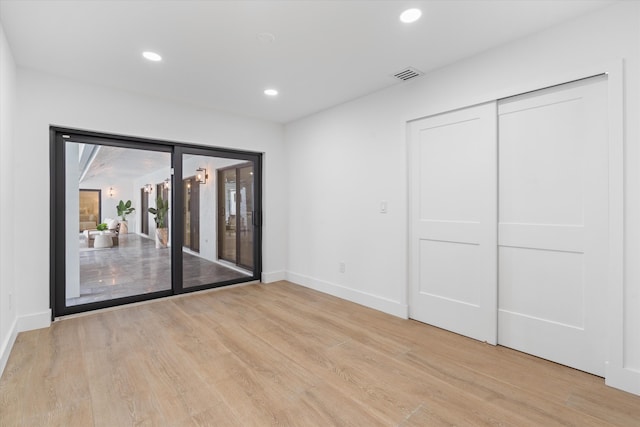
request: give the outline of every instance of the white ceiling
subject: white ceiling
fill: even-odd
[[[170,153],[101,145],[93,159],[89,162],[86,174],[80,180],[83,188],[93,187],[104,187],[116,184],[128,183],[147,175],[165,171],[166,178],[170,178],[171,160]],[[221,158],[183,154],[183,172],[185,177],[195,174],[195,167],[210,165],[217,167],[226,167],[247,162],[246,160]],[[194,160],[200,162],[187,171],[187,165]],[[211,169],[208,174],[215,173]],[[150,184],[157,184],[156,181]]]
[[[358,1],[354,0],[296,1],[168,1],[55,1],[0,0],[0,19],[18,65],[109,87],[123,89],[166,99],[285,123],[401,82],[390,76],[408,66],[427,72],[501,44],[514,40],[612,3],[608,0],[530,0]],[[420,7],[424,16],[415,24],[402,24],[397,17],[407,7]],[[140,56],[143,50],[157,51],[165,60],[153,64]],[[268,99],[262,92],[268,87],[278,88],[280,96]],[[258,33],[272,33],[276,40],[271,43],[260,42]]]
[[[96,183],[102,185],[122,181],[131,181],[145,175],[150,174],[165,169],[167,174],[167,179],[169,177],[171,165],[171,154],[164,152],[158,152],[128,148],[124,148],[109,146],[98,146],[100,147],[95,157],[89,164],[87,172],[81,181],[85,183]]]

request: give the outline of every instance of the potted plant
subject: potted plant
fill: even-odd
[[[97,249],[102,248],[109,248],[113,246],[112,236],[104,233],[109,229],[107,223],[99,223],[96,227],[99,233],[95,236],[94,241],[93,247]]]
[[[161,196],[158,196],[156,200],[156,207],[148,208],[148,212],[154,215],[154,221],[156,225],[156,248],[166,248],[168,243],[168,230],[166,226],[166,218],[169,208],[169,202],[163,200]]]
[[[121,218],[120,224],[120,228],[119,233],[122,234],[128,234],[128,223],[125,216],[131,213],[136,209],[130,205],[132,205],[131,200],[128,200],[126,203],[121,199],[116,207],[117,211],[117,215]]]

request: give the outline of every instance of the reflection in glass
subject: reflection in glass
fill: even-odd
[[[155,223],[146,210],[145,202],[155,207],[155,195],[144,186],[149,183],[162,183],[170,173],[171,155],[167,153],[66,141],[65,148],[66,257],[66,307],[171,289],[171,258],[169,249],[155,249]],[[120,228],[120,222],[124,219],[118,217],[116,206],[120,200],[131,201],[135,211],[126,217],[128,232]]]
[[[253,268],[253,166],[247,166],[237,169],[240,197],[240,208],[238,245],[239,249],[238,264],[250,269]]]
[[[237,187],[235,167],[234,169],[221,170],[219,173],[220,185],[220,199],[219,203],[225,207],[221,210],[224,214],[224,218],[221,218],[220,247],[219,258],[232,263],[236,263],[236,240],[237,235],[236,231],[237,205],[236,189]]]

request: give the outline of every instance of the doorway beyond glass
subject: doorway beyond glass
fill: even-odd
[[[251,269],[253,265],[253,227],[254,219],[253,215],[254,173],[252,164],[241,163],[218,169],[218,204],[219,208],[218,231],[220,237],[218,241],[219,250],[218,255],[219,259],[243,268]]]

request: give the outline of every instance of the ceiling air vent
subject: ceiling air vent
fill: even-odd
[[[400,80],[405,81],[418,77],[424,74],[422,71],[416,69],[411,67],[408,67],[394,74],[393,77],[394,77]]]

